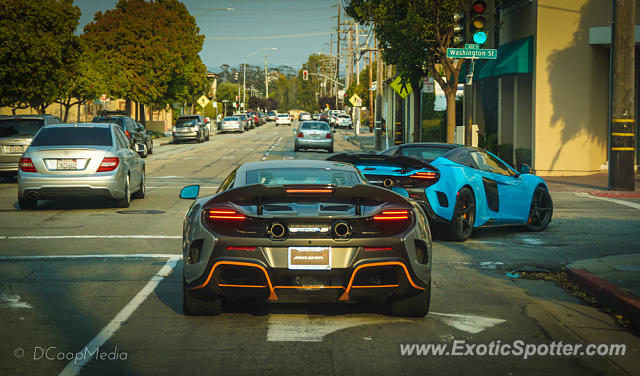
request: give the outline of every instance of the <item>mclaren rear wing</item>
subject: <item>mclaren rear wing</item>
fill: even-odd
[[[340,153],[325,159],[329,161],[343,162],[363,166],[384,166],[401,168],[405,172],[420,169],[429,169],[434,171],[438,171],[437,168],[426,162],[413,158],[405,156],[392,156],[377,154],[368,154],[362,153],[358,154],[350,153]]]
[[[207,206],[219,203],[231,202],[243,205],[256,205],[258,209],[258,214],[261,214],[263,204],[274,202],[290,202],[302,200],[308,200],[355,204],[356,208],[356,214],[360,215],[360,206],[367,205],[391,204],[409,208],[413,207],[412,203],[406,198],[390,190],[367,184],[359,184],[349,187],[330,185],[287,185],[269,186],[262,184],[255,184],[229,190],[216,195],[207,202]]]

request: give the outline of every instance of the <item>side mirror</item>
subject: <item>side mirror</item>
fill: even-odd
[[[336,131],[337,130],[333,129],[332,133],[336,133]]]
[[[183,187],[180,192],[179,197],[182,199],[195,199],[198,197],[199,193],[200,186],[198,185],[192,185],[184,187]]]
[[[531,172],[531,167],[526,164],[521,164],[519,172],[521,173],[519,174],[530,174]]]

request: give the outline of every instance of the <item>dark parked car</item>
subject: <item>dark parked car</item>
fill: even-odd
[[[136,143],[146,145],[146,151],[143,151],[141,155],[144,159],[149,153],[152,153],[153,144],[150,136],[144,127],[140,123],[136,122],[132,117],[126,116],[124,112],[120,111],[104,111],[92,119],[92,123],[115,123],[123,130],[133,148],[135,148]]]
[[[44,115],[26,115],[6,116],[0,117],[0,175],[12,177],[16,175],[18,169],[20,157],[28,147],[37,131],[42,127],[48,124],[56,124],[60,123],[60,119],[55,116],[46,114]]]

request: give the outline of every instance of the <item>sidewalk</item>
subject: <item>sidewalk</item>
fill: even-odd
[[[640,329],[640,244],[638,253],[589,259],[582,260],[566,265],[569,279],[603,303],[609,306],[619,313],[630,319],[635,327]],[[575,176],[543,177],[547,183],[551,192],[572,192],[589,194],[598,197],[626,199],[636,203],[640,196],[640,174],[636,173],[635,178],[635,191],[612,191],[608,189],[608,172],[604,172],[585,176]],[[366,152],[374,152],[374,140],[373,133],[365,132],[357,136],[350,132],[344,135],[345,139]],[[640,219],[640,209],[637,215]],[[640,241],[640,228],[638,237]]]

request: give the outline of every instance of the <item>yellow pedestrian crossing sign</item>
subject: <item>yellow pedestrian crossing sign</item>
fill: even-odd
[[[412,88],[408,80],[409,79],[402,76],[397,76],[391,83],[390,85],[402,99],[404,99],[409,95],[411,94],[412,90]]]
[[[353,94],[349,100],[349,101],[354,107],[358,107],[362,106],[362,100],[357,94]]]
[[[202,95],[197,101],[197,102],[200,106],[204,108],[210,101],[206,96]]]

